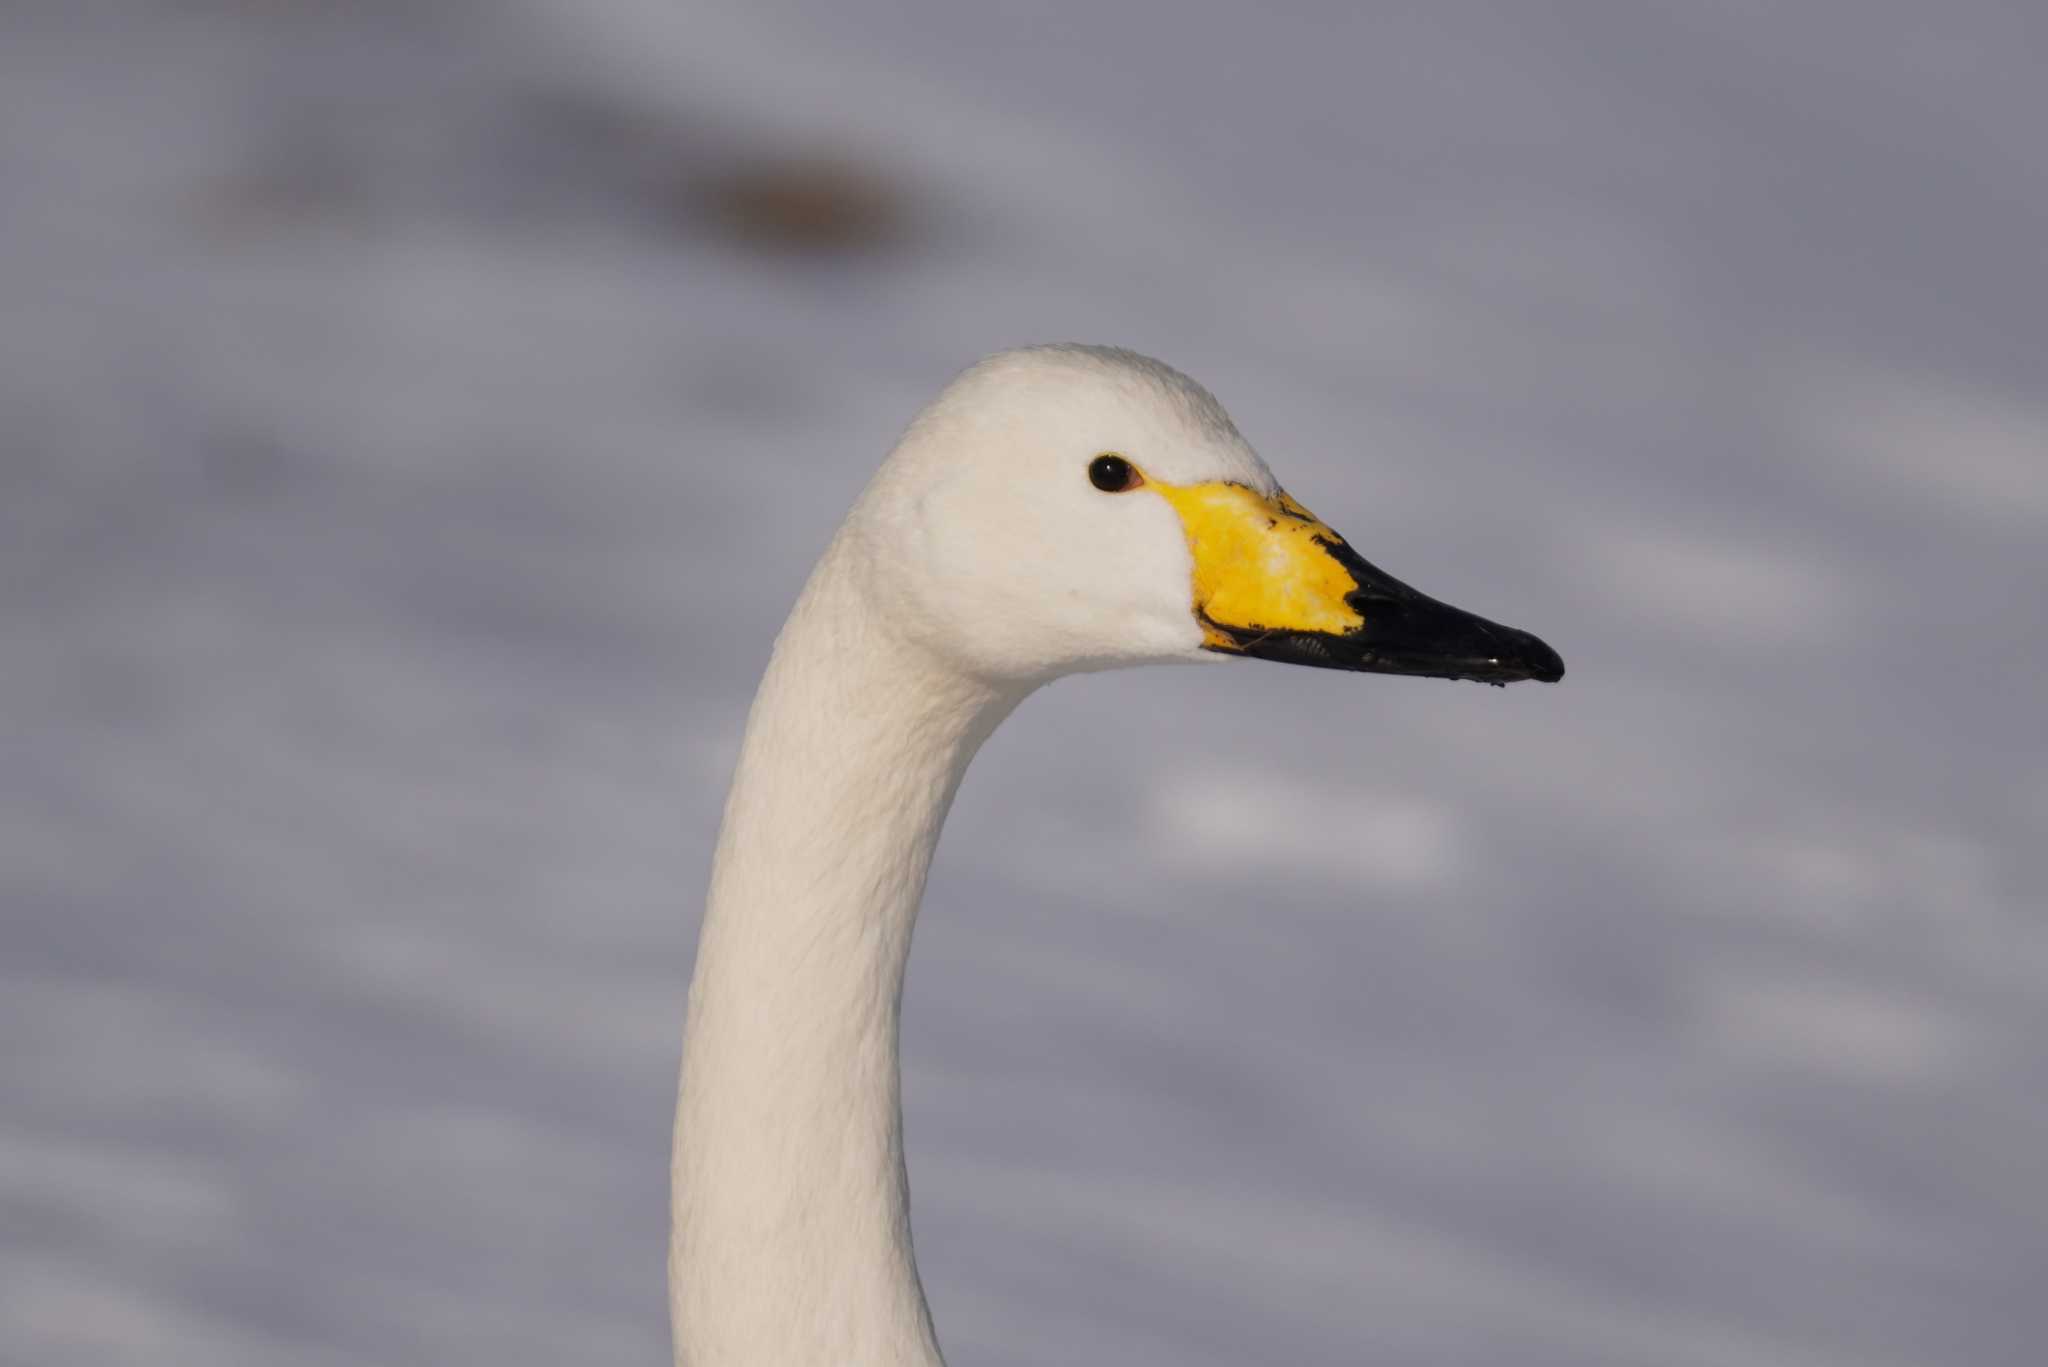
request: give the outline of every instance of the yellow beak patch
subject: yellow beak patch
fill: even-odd
[[[1352,575],[1320,542],[1343,544],[1337,534],[1284,492],[1270,498],[1244,485],[1222,482],[1178,486],[1150,482],[1179,514],[1193,560],[1193,607],[1210,646],[1231,651],[1241,645],[1219,627],[1241,632],[1284,631],[1341,635],[1362,627],[1364,618],[1344,600],[1358,586]]]

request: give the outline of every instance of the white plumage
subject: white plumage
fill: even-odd
[[[963,374],[914,422],[827,547],[778,639],[750,717],[716,852],[689,1005],[672,1167],[671,1304],[678,1362],[693,1367],[937,1367],[942,1362],[912,1252],[899,1104],[898,1014],[909,943],[932,853],[958,781],[983,740],[1034,688],[1062,674],[1139,663],[1214,660],[1242,653],[1342,668],[1505,681],[1561,674],[1555,655],[1534,638],[1437,604],[1381,575],[1290,499],[1208,392],[1160,362],[1108,348],[1053,347],[1000,353]]]

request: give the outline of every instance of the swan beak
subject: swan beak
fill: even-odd
[[[1498,685],[1527,680],[1557,682],[1564,674],[1558,652],[1530,633],[1495,623],[1428,597],[1393,578],[1360,557],[1343,538],[1282,491],[1269,496],[1243,485],[1220,482],[1181,486],[1153,484],[1179,514],[1193,559],[1193,608],[1208,650],[1324,668],[1478,681]]]

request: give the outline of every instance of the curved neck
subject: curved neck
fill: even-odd
[[[671,1307],[678,1363],[696,1367],[843,1367],[933,1367],[941,1361],[913,1259],[902,1145],[897,1039],[904,966],[930,859],[958,781],[979,745],[1022,696],[970,678],[890,636],[865,596],[844,538],[826,553],[782,632],[752,710],[718,845],[690,996],[672,1166]]]

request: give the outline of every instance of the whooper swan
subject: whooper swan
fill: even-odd
[[[1378,570],[1286,493],[1209,392],[1168,366],[1123,349],[1055,345],[1000,353],[963,373],[914,421],[824,551],[779,637],[753,704],[716,851],[689,1002],[673,1153],[670,1294],[677,1362],[692,1367],[943,1367],[913,1256],[899,1105],[898,1017],[907,952],[934,845],[963,772],[985,738],[1032,690],[1061,675],[1128,665],[1247,656],[1336,669],[1493,682],[1560,679],[1561,658],[1539,639],[1431,600]]]

